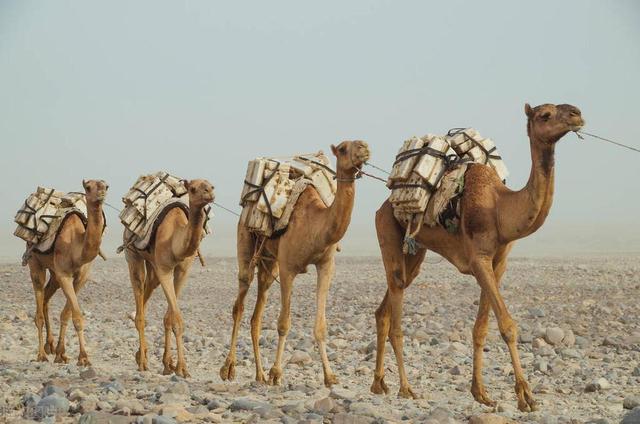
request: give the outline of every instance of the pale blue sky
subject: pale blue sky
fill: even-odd
[[[530,158],[522,104],[571,103],[582,109],[589,131],[640,146],[638,119],[640,91],[640,2],[554,1],[447,2],[337,1],[312,2],[116,1],[0,1],[0,129],[1,217],[0,259],[19,259],[24,245],[12,235],[14,212],[38,184],[66,191],[79,190],[82,178],[101,178],[110,182],[109,203],[120,206],[120,199],[138,175],[163,169],[185,178],[207,178],[215,184],[218,202],[236,209],[247,160],[257,156],[284,155],[323,149],[344,139],[362,138],[371,144],[372,162],[389,168],[400,143],[409,136],[444,132],[451,127],[472,126],[495,140],[512,174],[507,185],[520,189],[529,174]],[[639,155],[592,140],[581,142],[569,134],[557,148],[556,200],[546,224],[537,234],[521,242],[517,254],[550,254],[625,251],[640,251]],[[382,183],[359,181],[353,224],[343,243],[345,254],[378,254],[373,225],[374,212],[388,194]],[[234,255],[236,218],[217,208],[213,236],[204,241],[204,252],[215,255]],[[122,231],[115,212],[106,210],[110,225],[104,247],[111,257]]]

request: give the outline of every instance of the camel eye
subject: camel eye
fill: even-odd
[[[346,153],[346,146],[342,146],[338,148],[339,152],[343,154]]]
[[[549,120],[551,116],[551,112],[547,111],[548,112],[545,112],[540,115],[540,119],[544,121],[548,121]]]

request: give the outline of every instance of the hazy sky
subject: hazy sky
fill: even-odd
[[[66,191],[80,190],[82,178],[102,178],[111,184],[107,202],[120,207],[122,196],[139,175],[163,169],[183,178],[207,178],[215,185],[218,202],[236,209],[247,161],[257,156],[284,155],[317,150],[346,139],[364,139],[370,143],[373,163],[389,168],[401,142],[412,135],[446,132],[450,127],[471,126],[495,140],[510,171],[509,187],[520,188],[529,176],[530,160],[523,103],[571,103],[581,108],[589,131],[640,146],[639,105],[640,93],[640,4],[636,1],[546,1],[458,2],[393,1],[251,2],[176,1],[0,1],[0,197],[0,259],[19,259],[25,245],[12,234],[14,213],[38,184]],[[573,134],[565,137],[557,148],[556,196],[548,220],[537,234],[519,243],[518,254],[567,254],[591,252],[640,251],[639,154],[591,140],[579,141]],[[343,243],[345,255],[378,254],[373,223],[374,212],[389,193],[383,185],[373,180],[358,181],[356,205],[351,227]],[[214,235],[203,242],[203,251],[215,255],[234,255],[236,217],[215,208]],[[104,251],[112,257],[123,230],[114,211],[106,209],[109,225]]]

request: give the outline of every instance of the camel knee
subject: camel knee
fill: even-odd
[[[74,317],[73,318],[73,324],[76,331],[82,331],[84,327],[84,318],[83,320],[82,316],[76,316]]]
[[[517,339],[518,333],[517,326],[516,322],[511,319],[509,321],[500,327],[500,333],[504,341],[508,344],[515,343]]]
[[[285,336],[288,334],[290,327],[291,323],[290,319],[280,319],[278,323],[278,332],[279,336]]]
[[[184,328],[184,322],[182,317],[180,313],[176,313],[178,314],[174,314],[173,318],[172,327],[174,333],[182,333],[182,332]]]
[[[44,314],[42,312],[38,312],[40,313],[37,313],[34,319],[35,325],[39,328],[43,327],[45,322]]]
[[[488,326],[486,322],[477,321],[474,326],[472,334],[473,338],[473,342],[475,347],[481,346],[486,338],[488,333]]]
[[[314,330],[314,337],[317,343],[318,342],[324,342],[326,339],[326,324],[322,323],[319,323],[315,325]]]
[[[137,313],[135,320],[135,324],[136,328],[138,331],[142,331],[144,329],[145,323],[145,319],[138,314]]]
[[[164,317],[163,322],[165,330],[171,330],[173,321],[170,313],[166,313]]]

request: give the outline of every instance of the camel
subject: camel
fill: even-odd
[[[409,398],[417,397],[409,384],[403,362],[403,335],[401,325],[404,291],[418,275],[427,250],[432,250],[445,258],[462,273],[474,276],[481,289],[478,312],[473,331],[473,374],[471,392],[476,401],[489,406],[497,405],[487,394],[482,379],[483,348],[488,331],[489,311],[494,310],[501,336],[508,346],[515,374],[515,390],[520,411],[536,410],[536,404],[522,370],[517,347],[517,327],[507,308],[499,290],[500,282],[506,268],[507,257],[515,241],[534,233],[544,222],[551,207],[554,188],[554,146],[567,132],[579,130],[584,124],[580,110],[574,106],[545,104],[533,108],[526,104],[525,111],[528,120],[527,131],[530,141],[532,168],[526,187],[518,191],[512,191],[502,183],[493,169],[481,164],[471,164],[465,174],[465,185],[461,201],[461,223],[459,232],[451,234],[441,227],[423,226],[415,238],[420,247],[416,255],[403,255],[402,248],[405,230],[394,217],[392,206],[387,200],[376,213],[376,229],[385,269],[388,289],[375,315],[377,330],[377,352],[375,373],[371,391],[376,394],[389,393],[384,380],[384,362],[385,342],[388,336],[396,357],[400,382],[399,396]]]
[[[349,226],[355,198],[355,181],[363,164],[368,160],[370,155],[368,145],[361,141],[345,141],[330,148],[337,159],[337,190],[335,199],[331,206],[326,207],[314,187],[308,186],[298,199],[286,231],[283,235],[262,241],[239,222],[237,230],[237,250],[239,291],[232,311],[233,325],[229,354],[220,370],[222,380],[235,379],[236,347],[240,322],[242,317],[245,297],[254,277],[255,269],[258,261],[258,292],[255,307],[251,321],[251,335],[255,359],[256,381],[280,386],[282,377],[282,362],[286,339],[291,325],[290,313],[291,297],[294,279],[298,274],[307,272],[308,265],[315,265],[317,272],[316,303],[317,307],[314,329],[314,336],[320,353],[324,375],[324,384],[329,387],[338,381],[331,369],[325,348],[326,330],[325,308],[328,293],[335,268],[335,255],[338,244]],[[281,307],[277,325],[279,337],[275,362],[270,370],[268,381],[263,370],[259,346],[262,318],[269,288],[278,274],[280,278]],[[259,260],[254,255],[264,241],[264,245]]]
[[[102,206],[109,186],[102,180],[83,181],[87,207],[87,226],[76,212],[69,214],[59,228],[52,248],[49,253],[43,253],[33,250],[27,262],[36,298],[36,309],[35,322],[38,333],[38,348],[37,361],[47,362],[47,354],[55,353],[55,363],[68,363],[68,358],[65,354],[65,333],[69,318],[71,317],[79,340],[79,354],[77,364],[81,366],[91,365],[86,351],[84,333],[84,320],[77,298],[77,294],[85,284],[88,278],[92,261],[98,256],[105,224]],[[54,342],[49,319],[48,302],[58,289],[62,288],[67,301],[60,315],[60,331],[57,345],[54,351]],[[46,325],[46,343],[43,336],[43,325]],[[49,279],[45,286],[47,270],[49,274]]]
[[[126,250],[126,257],[136,305],[135,326],[139,334],[139,349],[135,356],[139,371],[148,370],[147,357],[147,345],[144,332],[145,326],[145,313],[147,302],[154,290],[160,285],[167,300],[168,308],[164,317],[164,334],[163,375],[174,373],[184,378],[190,377],[186,365],[183,342],[184,323],[177,301],[181,290],[186,282],[190,268],[198,251],[204,232],[203,226],[206,218],[205,207],[214,201],[213,186],[206,180],[197,179],[185,182],[189,199],[188,216],[181,207],[174,207],[168,211],[157,225],[154,236],[148,249],[144,251],[138,250],[130,246]],[[176,340],[177,362],[174,366],[171,354],[171,335],[172,331]],[[131,237],[126,229],[124,237],[125,242]]]

